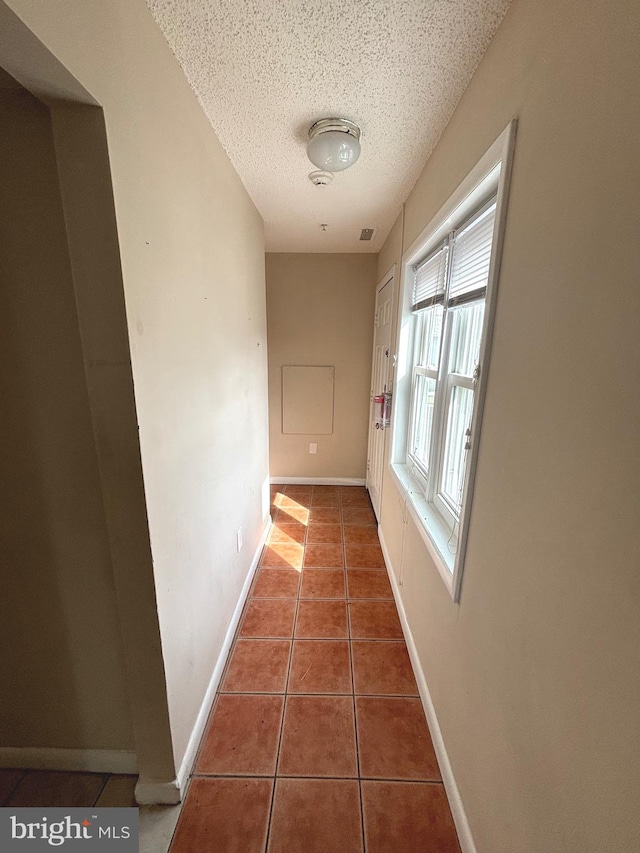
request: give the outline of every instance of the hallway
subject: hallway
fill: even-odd
[[[271,511],[273,523],[201,746],[170,853],[194,853],[211,849],[225,853],[298,853],[417,851],[455,853],[459,846],[402,633],[367,492],[359,487],[286,485],[272,487]]]

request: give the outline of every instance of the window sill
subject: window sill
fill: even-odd
[[[451,539],[451,532],[434,508],[428,503],[416,482],[412,477],[406,464],[393,463],[389,467],[398,488],[405,499],[406,505],[446,587],[453,599],[454,595],[453,577],[455,561],[455,554],[450,552],[449,540]]]

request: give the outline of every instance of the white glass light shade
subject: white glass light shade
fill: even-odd
[[[308,142],[307,150],[308,156],[312,163],[320,169],[332,172],[342,171],[355,163],[360,155],[360,143],[356,138],[347,133],[340,131],[328,131],[319,134]]]
[[[307,153],[311,162],[320,169],[331,172],[342,171],[355,163],[360,155],[359,128],[346,120],[337,120],[331,119],[318,122],[310,129],[310,137],[307,147]],[[334,126],[340,122],[341,126]],[[325,130],[322,125],[326,126]]]

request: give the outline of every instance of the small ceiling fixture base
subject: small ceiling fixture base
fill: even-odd
[[[312,125],[308,133],[307,154],[311,162],[321,170],[331,172],[341,171],[348,168],[356,162],[360,155],[360,128],[352,121],[342,118],[329,118],[319,120]]]
[[[324,186],[328,185],[332,182],[333,178],[333,173],[326,171],[318,170],[320,171],[313,171],[309,174],[309,178],[315,186]]]

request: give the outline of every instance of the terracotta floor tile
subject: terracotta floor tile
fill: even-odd
[[[299,522],[286,522],[288,523],[273,524],[270,531],[267,541],[268,544],[276,543],[287,544],[304,544],[307,530],[306,525]]]
[[[297,509],[299,508],[308,509],[310,501],[308,496],[300,496],[296,494],[283,494],[279,493],[273,500],[273,505],[280,509],[287,510],[291,508]]]
[[[138,778],[136,775],[114,775],[109,778],[95,805],[99,808],[125,808],[136,807],[135,796],[135,788]]]
[[[361,506],[370,507],[371,505],[370,499],[366,488],[362,487],[343,487],[341,493],[341,502],[343,506]]]
[[[264,853],[268,837],[268,853],[363,853],[360,795],[357,777],[361,774],[367,853],[460,853],[433,748],[418,693],[377,534],[377,523],[365,488],[358,487],[289,486],[272,489],[273,523],[261,562],[200,751],[195,771],[170,853],[204,853],[210,849],[227,853]],[[121,787],[128,800],[135,776]],[[0,770],[0,798],[4,776]],[[277,772],[275,793],[272,777]]]
[[[339,507],[340,503],[340,497],[339,493],[320,493],[316,494],[315,490],[311,500],[312,508],[324,506],[325,507]]]
[[[393,599],[392,589],[386,572],[375,570],[366,570],[354,569],[346,572],[348,587],[348,594],[349,598],[360,599]]]
[[[258,571],[254,583],[252,590],[252,597],[257,598],[296,598],[298,591],[300,579],[300,572],[296,570],[265,569]]]
[[[271,567],[300,569],[302,566],[302,562],[304,550],[303,546],[298,544],[273,543],[264,547],[260,565],[264,567]]]
[[[307,543],[312,544],[327,543],[342,544],[342,526],[339,524],[320,524],[311,522],[308,528]]]
[[[336,485],[314,485],[313,490],[313,495],[322,494],[329,494],[340,495],[342,486]]]
[[[285,693],[291,643],[287,640],[278,640],[238,639],[236,643],[221,688],[221,692],[230,693]]]
[[[411,698],[390,698],[356,697],[356,707],[361,776],[364,778],[441,781],[436,758],[420,700]]]
[[[321,640],[294,640],[289,680],[287,689],[288,693],[334,693],[351,694],[352,688],[349,643],[345,641]]]
[[[342,853],[362,853],[362,838],[359,787],[356,780],[285,779],[281,778],[276,781],[276,786],[269,842],[268,853]]]
[[[308,513],[311,507],[311,496],[300,496],[296,495],[292,496],[286,495],[283,503],[281,507],[283,511],[288,511],[293,510],[296,512],[303,510]]]
[[[359,694],[380,695],[402,695],[409,696],[418,695],[417,687],[408,653],[404,642],[366,641],[352,641],[352,648],[355,692]]]
[[[1,807],[14,790],[24,775],[26,771],[22,770],[2,769],[0,772],[0,805]]]
[[[359,507],[355,507],[344,506],[342,509],[342,520],[345,525],[372,525],[377,526],[375,516],[371,508]]]
[[[219,696],[211,719],[204,737],[195,772],[199,774],[260,776],[273,775],[275,771],[284,697],[269,695],[224,694]]]
[[[218,851],[226,853],[263,853],[266,842],[273,786],[273,779],[203,779],[194,778],[191,783],[185,803],[180,816],[170,853],[204,853],[208,851]]]
[[[362,799],[365,839],[367,853],[413,853],[417,851],[433,851],[439,853],[459,853],[460,850],[452,817],[442,785],[419,783],[362,781]]]
[[[312,495],[314,487],[312,485],[298,484],[287,484],[284,488],[285,494],[293,496],[309,497]]]
[[[313,493],[313,486],[306,486],[301,483],[290,483],[284,487],[284,492],[287,497],[304,500],[308,500]]]
[[[361,600],[363,601],[350,601],[349,608],[351,635],[352,639],[403,639],[403,634],[396,607],[394,602]]]
[[[347,696],[288,696],[286,704],[278,769],[278,775],[318,777],[357,777],[356,748],[352,698]]]
[[[349,568],[359,568],[386,569],[386,565],[384,559],[381,547],[378,545],[359,545],[349,544],[345,546],[346,558],[346,566]]]
[[[371,503],[368,496],[352,496],[348,495],[342,497],[341,502],[342,507],[371,509]]]
[[[59,807],[63,808],[90,807],[94,805],[108,777],[106,774],[46,771],[28,771],[7,801],[6,805],[13,807]]]
[[[344,564],[343,548],[342,545],[332,544],[312,544],[306,546],[304,557],[304,567],[311,567],[343,568]]]
[[[339,507],[329,507],[315,506],[310,510],[308,519],[309,523],[336,524],[341,524],[341,512]]]
[[[300,589],[300,599],[342,599],[346,598],[345,581],[345,572],[340,569],[303,569],[302,582]]]
[[[309,510],[311,506],[311,495],[292,493],[287,493],[285,497],[288,503],[283,506],[283,509],[289,507],[296,507]]]
[[[273,516],[273,522],[279,526],[282,524],[298,522],[306,525],[309,519],[309,510],[302,507],[295,508],[291,507],[278,509]]]
[[[298,614],[295,629],[295,637],[307,639],[345,639],[349,637],[347,618],[346,602],[340,601],[300,600],[298,607]]]
[[[251,599],[248,604],[245,613],[239,635],[240,637],[269,638],[291,638],[293,631],[293,626],[295,617],[296,601],[291,599]]]
[[[379,538],[377,528],[372,526],[345,524],[343,530],[345,544],[366,545],[379,545]]]

